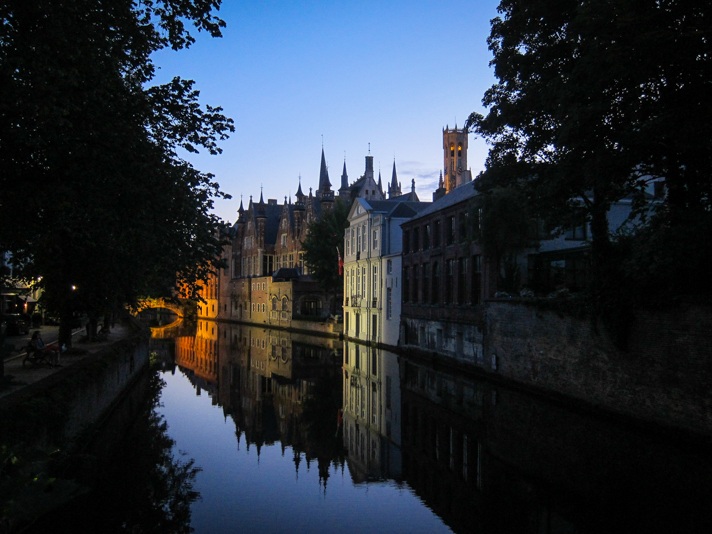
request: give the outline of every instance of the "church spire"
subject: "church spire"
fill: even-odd
[[[395,158],[394,158],[391,182],[389,186],[389,198],[393,198],[402,194],[400,185],[397,180],[397,174],[396,167]]]
[[[322,146],[320,171],[319,184],[318,191],[322,193],[331,190],[331,184],[329,178],[328,171],[325,159],[324,150]]]
[[[343,169],[341,177],[341,189],[348,189],[348,178],[345,159],[344,160]]]

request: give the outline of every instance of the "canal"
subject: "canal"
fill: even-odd
[[[141,401],[130,402],[130,423],[97,439],[88,469],[94,489],[38,527],[108,532],[476,532],[491,533],[712,532],[712,459],[707,442],[592,413],[560,401],[545,399],[440,366],[358,344],[251,326],[201,321],[190,331],[181,326],[155,329],[152,346],[155,368],[140,387]]]

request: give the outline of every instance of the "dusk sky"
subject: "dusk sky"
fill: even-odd
[[[241,197],[246,208],[251,195],[257,202],[261,189],[265,199],[294,199],[300,176],[304,193],[317,189],[322,142],[333,188],[338,191],[344,160],[351,183],[364,173],[364,158],[370,149],[376,171],[380,169],[385,186],[390,181],[394,158],[403,192],[408,191],[414,178],[420,200],[431,201],[442,165],[442,128],[462,125],[471,111],[483,111],[481,102],[484,91],[494,83],[486,41],[498,2],[494,0],[295,1],[277,0],[243,2],[224,0],[219,15],[228,23],[220,40],[201,34],[193,47],[178,52],[164,51],[154,57],[158,68],[157,84],[176,76],[195,80],[203,104],[218,105],[235,121],[236,132],[222,145],[223,153],[217,157],[205,154],[185,156],[201,171],[214,173],[223,191],[233,196],[231,201],[217,201],[215,212],[226,221],[234,222]],[[468,160],[474,176],[483,169],[487,146],[470,134]]]

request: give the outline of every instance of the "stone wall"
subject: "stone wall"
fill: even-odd
[[[0,417],[3,421],[0,442],[9,444],[24,443],[36,448],[55,447],[68,447],[91,425],[100,421],[122,394],[147,367],[149,359],[148,342],[150,334],[148,330],[137,325],[135,330],[128,336],[110,345],[98,352],[91,353],[82,360],[66,367],[38,382],[29,385],[0,402]]]
[[[683,305],[664,311],[647,311],[638,313],[631,327],[628,349],[624,351],[617,349],[601,324],[542,309],[531,302],[494,301],[487,304],[484,342],[485,368],[505,378],[553,393],[562,394],[611,411],[648,421],[712,436],[712,308],[698,305]]]

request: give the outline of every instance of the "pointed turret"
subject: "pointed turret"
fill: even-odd
[[[346,200],[347,202],[350,201],[350,190],[347,171],[346,168],[346,163],[344,158],[343,170],[341,177],[341,185],[339,189],[339,197]]]
[[[379,172],[377,184],[378,188],[381,193],[383,192],[382,179],[380,170],[379,168]]]
[[[257,203],[256,212],[256,216],[262,218],[266,218],[265,202],[264,202],[262,190],[261,189],[260,199],[258,205]]]
[[[238,221],[240,221],[243,217],[243,215],[245,211],[243,207],[242,195],[241,198],[240,205],[237,211],[238,215]]]
[[[340,190],[344,189],[348,189],[349,186],[348,181],[348,177],[345,160],[344,159],[343,169],[341,177],[341,186]]]
[[[331,190],[331,184],[329,179],[328,170],[325,159],[324,149],[322,147],[320,172],[318,192],[323,193]]]
[[[296,196],[296,203],[299,204],[303,204],[304,200],[306,196],[302,191],[301,184],[301,174],[299,177],[299,182],[298,189],[295,196]]]
[[[388,189],[389,198],[399,197],[402,194],[401,187],[397,180],[397,175],[395,158],[393,164],[392,177]]]

